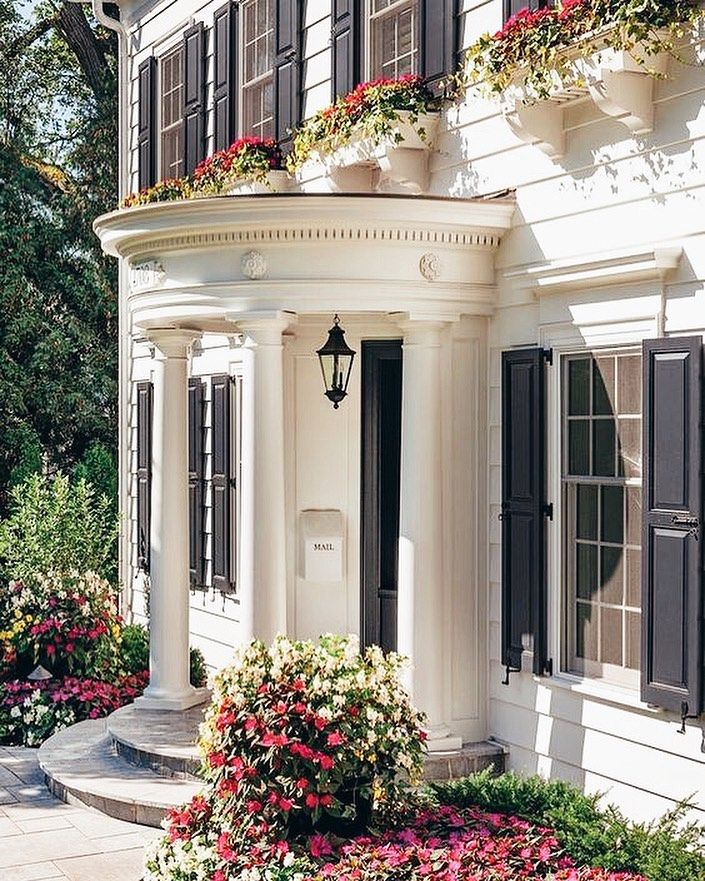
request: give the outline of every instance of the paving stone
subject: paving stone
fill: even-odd
[[[78,811],[71,815],[71,824],[87,837],[93,839],[102,839],[109,836],[117,836],[135,832],[136,828],[134,823],[127,822],[110,817],[93,810]]]
[[[0,816],[0,837],[12,836],[21,833],[21,828],[7,816]]]
[[[54,813],[43,817],[35,817],[30,814],[27,815],[27,819],[17,820],[16,825],[21,831],[27,833],[71,828],[75,825],[71,822],[73,814],[58,814]]]
[[[58,801],[47,793],[44,798],[4,805],[0,808],[0,812],[14,821],[19,821],[32,818],[36,819],[42,817],[61,815],[71,815],[77,808]]]
[[[73,828],[59,830],[28,833],[13,839],[11,848],[4,848],[0,850],[0,868],[6,868],[14,866],[21,866],[33,863],[89,855],[98,852],[99,848],[95,843]]]
[[[24,784],[7,786],[6,789],[18,801],[30,801],[47,799],[48,794],[45,785],[40,784]]]
[[[145,846],[155,838],[159,837],[156,830],[152,829],[152,834],[151,839],[145,840],[144,836],[138,833],[133,833],[125,835],[119,835],[102,838],[96,842],[104,853],[135,849],[139,849],[144,850]]]
[[[66,879],[63,873],[52,861],[48,861],[24,866],[17,866],[10,869],[0,869],[0,881],[49,881],[49,879]]]
[[[62,859],[56,859],[56,864],[70,881],[119,881],[140,881],[143,874],[143,849],[139,847],[134,849],[78,858]]]
[[[17,801],[16,797],[11,793],[7,789],[0,787],[0,805],[9,804]]]
[[[16,786],[24,782],[16,775],[2,762],[0,765],[0,785],[7,787]]]

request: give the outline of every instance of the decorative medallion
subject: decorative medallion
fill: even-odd
[[[441,262],[439,256],[433,252],[428,252],[421,257],[419,261],[419,270],[422,276],[429,281],[433,281],[438,279],[441,273]]]
[[[130,286],[134,289],[138,289],[154,287],[161,282],[165,275],[164,267],[159,260],[154,259],[145,261],[132,265],[130,269]]]
[[[267,268],[267,264],[263,255],[257,251],[250,251],[243,255],[241,262],[241,268],[244,275],[253,280],[261,279],[266,274]]]

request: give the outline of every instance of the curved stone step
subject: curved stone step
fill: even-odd
[[[202,786],[196,781],[161,776],[149,768],[134,766],[118,755],[107,728],[107,719],[83,721],[54,735],[41,746],[38,753],[39,763],[49,790],[56,796],[66,802],[77,802],[94,808],[114,818],[159,828],[167,810],[189,800]]]
[[[195,742],[207,705],[203,704],[181,712],[169,712],[140,709],[131,704],[118,709],[107,718],[107,728],[118,754],[134,765],[149,768],[161,776],[196,780],[200,760],[200,755]]]

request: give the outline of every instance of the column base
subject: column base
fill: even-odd
[[[448,752],[456,752],[462,749],[462,738],[452,734],[448,726],[442,725],[435,725],[424,729],[427,736],[425,744],[427,752],[431,753]]]
[[[151,694],[149,686],[143,694],[134,701],[135,708],[139,710],[160,711],[182,711],[210,701],[212,692],[207,688],[195,688],[191,687],[184,692],[175,694],[156,691]]]

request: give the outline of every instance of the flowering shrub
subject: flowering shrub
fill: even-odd
[[[360,654],[357,638],[327,636],[317,645],[279,637],[269,649],[256,641],[240,653],[234,665],[216,676],[213,702],[202,725],[200,743],[207,789],[186,807],[171,812],[166,822],[167,834],[151,857],[150,868],[156,878],[190,878],[180,865],[197,854],[198,864],[234,873],[288,854],[292,842],[315,831],[313,847],[325,848],[323,834],[333,829],[347,834],[366,827],[371,818],[372,801],[393,798],[401,789],[400,771],[413,781],[419,778],[422,766],[421,716],[410,704],[397,676],[404,660],[373,647]],[[210,878],[206,873],[192,876]]]
[[[94,573],[81,574],[74,571],[63,574],[54,572],[10,583],[6,600],[6,621],[0,634],[0,649],[6,661],[9,657],[17,675],[27,675],[36,664],[41,664],[56,676],[72,673],[98,678],[110,678],[119,669],[119,650],[121,619],[117,612],[115,593],[109,583]]]
[[[255,181],[266,184],[268,171],[282,168],[282,156],[278,144],[272,139],[263,139],[256,137],[242,137],[226,149],[218,152],[202,161],[193,172],[193,189],[195,193],[212,194],[220,194],[239,183]]]
[[[287,160],[287,165],[292,172],[298,169],[315,153],[329,153],[356,138],[372,138],[377,141],[392,134],[401,112],[409,112],[411,124],[417,124],[420,116],[436,108],[437,103],[422,77],[415,75],[406,75],[396,79],[380,79],[359,85],[352,91],[304,122],[295,135],[292,150]],[[418,131],[423,138],[424,131],[421,126]]]
[[[30,746],[38,746],[47,738],[59,730],[84,719],[96,719],[107,715],[130,701],[143,692],[149,676],[145,673],[124,677],[115,684],[88,678],[68,677],[37,682],[22,680],[3,682],[0,697],[0,742]]]
[[[152,186],[131,194],[124,198],[121,204],[122,209],[146,204],[164,202],[190,198],[193,194],[192,178],[186,177],[161,180]]]
[[[581,85],[571,64],[576,55],[590,56],[600,47],[630,52],[648,71],[650,58],[662,51],[674,51],[674,39],[683,35],[683,25],[701,14],[694,0],[672,0],[668,4],[657,0],[563,0],[555,5],[534,10],[523,9],[508,20],[503,29],[493,35],[485,34],[470,47],[467,53],[467,63],[459,78],[461,89],[472,83],[480,83],[488,93],[501,93],[518,77],[531,99],[547,98],[556,75],[567,85]]]

